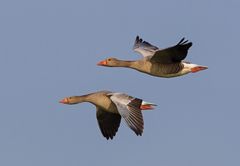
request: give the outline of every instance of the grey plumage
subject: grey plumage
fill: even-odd
[[[179,62],[180,62],[187,57],[188,49],[192,46],[192,42],[189,42],[183,38],[175,45],[174,46],[163,49],[159,49],[159,48],[143,40],[137,36],[134,45],[134,51],[135,51],[141,54],[145,57],[146,57],[152,62],[160,63],[163,64],[167,64]]]

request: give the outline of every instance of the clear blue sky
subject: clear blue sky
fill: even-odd
[[[240,1],[234,0],[203,0],[199,1],[181,0],[129,1],[125,0],[119,1],[104,0],[100,1],[54,0],[31,1],[27,0],[0,0],[0,7],[0,115],[0,166],[50,166],[109,165],[120,166],[124,165],[197,166],[240,166],[240,120],[239,95],[240,91],[239,58]],[[144,112],[145,127],[143,137],[137,137],[123,122],[114,140],[108,141],[103,138],[97,125],[95,107],[87,103],[72,106],[59,104],[59,100],[66,96],[79,95],[104,89],[115,91],[126,92],[130,94],[158,104],[157,108],[153,111]],[[162,48],[175,44],[184,36],[193,43],[186,60],[199,64],[209,66],[208,70],[178,78],[168,79],[153,77],[128,69],[118,68],[107,68],[96,66],[97,62],[109,56],[116,57],[120,59],[133,60],[142,57],[132,51],[133,42],[137,34],[144,39]]]

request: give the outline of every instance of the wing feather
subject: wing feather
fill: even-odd
[[[154,54],[158,49],[159,51],[159,48],[147,42],[142,40],[138,35],[135,40],[135,41],[134,45],[133,50],[139,53],[145,57],[154,55]]]
[[[188,49],[192,46],[192,42],[187,42],[189,41],[184,39],[186,38],[182,38],[176,45],[168,48],[156,51],[154,55],[151,57],[150,61],[164,64],[168,64],[180,62],[186,58],[188,51]]]
[[[132,97],[122,93],[113,93],[111,97],[110,98],[115,104],[117,107],[119,113],[125,120],[127,124],[136,134],[137,135],[142,135],[144,126],[144,123],[142,113],[140,108],[142,101],[141,99],[135,98]]]
[[[107,112],[97,107],[97,111],[96,115],[98,122],[99,127],[103,136],[107,139],[113,139],[113,138],[116,134],[120,125],[121,120],[121,116],[119,114],[115,114],[113,113]]]

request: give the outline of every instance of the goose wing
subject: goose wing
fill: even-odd
[[[116,134],[120,125],[121,120],[121,116],[119,114],[115,114],[113,113],[107,112],[97,107],[97,111],[96,115],[98,122],[99,127],[103,136],[107,139],[113,139],[113,138]]]
[[[142,135],[144,126],[144,123],[142,113],[140,108],[142,103],[142,100],[137,98],[134,98],[126,94],[122,93],[111,93],[110,95],[110,99],[114,102],[117,108],[119,113],[125,120],[127,124],[136,134],[137,135]]]
[[[174,46],[165,49],[159,50],[157,50],[151,58],[150,61],[159,63],[164,64],[168,64],[180,62],[187,57],[188,49],[192,46],[192,42],[187,42],[189,41],[184,39],[186,38],[182,38],[179,42],[179,43]]]
[[[159,48],[145,41],[138,36],[137,36],[135,40],[134,47],[133,45],[133,50],[139,53],[145,57],[146,57],[154,55],[157,50],[159,50]]]

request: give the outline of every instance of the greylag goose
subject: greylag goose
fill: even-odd
[[[159,49],[159,48],[143,40],[137,36],[134,45],[133,50],[141,54],[143,57],[142,59],[134,61],[129,61],[119,60],[115,58],[108,58],[104,60],[99,62],[98,65],[102,66],[111,67],[122,67],[131,68],[150,75],[159,77],[163,77],[167,78],[181,76],[190,73],[195,73],[199,71],[207,69],[207,67],[182,61],[187,57],[188,49],[192,46],[192,42],[189,42],[183,38],[175,45],[171,47],[163,49]]]
[[[92,93],[85,95],[79,96],[75,96],[67,97],[61,100],[60,103],[67,104],[76,104],[84,102],[90,102],[96,106],[96,115],[99,127],[103,136],[107,139],[113,139],[113,138],[118,130],[121,121],[121,117],[123,117],[129,127],[138,135],[142,135],[144,126],[143,118],[141,110],[149,110],[154,108],[155,104],[143,101],[142,99],[132,97],[126,94],[122,93],[115,93],[108,91],[100,91],[98,92]]]

